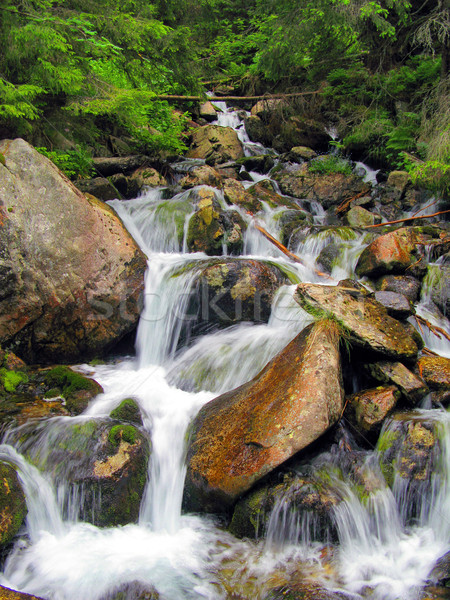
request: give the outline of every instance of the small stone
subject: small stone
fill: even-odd
[[[392,384],[399,388],[404,398],[413,404],[419,403],[428,392],[428,388],[422,379],[420,379],[410,371],[400,362],[392,362],[382,361],[384,362],[371,363],[366,366],[367,371],[379,382]]]
[[[375,388],[361,391],[349,397],[345,413],[351,422],[357,427],[360,432],[365,433],[379,430],[384,420],[392,411],[395,407],[400,396],[400,393],[396,386],[379,386]]]
[[[380,220],[377,216],[360,206],[353,206],[346,214],[344,220],[349,226],[357,228],[369,226],[374,224]]]
[[[312,149],[308,147],[304,146],[296,146],[292,148],[288,154],[288,160],[295,162],[302,163],[303,161],[307,161],[312,159],[316,157],[317,153]]]
[[[206,102],[200,105],[199,111],[200,117],[204,119],[209,122],[214,122],[217,118],[217,111],[213,104],[209,101]]]
[[[417,365],[419,374],[432,389],[441,390],[450,390],[450,359],[445,357],[437,356],[424,356],[419,359]]]
[[[385,275],[378,280],[376,284],[377,289],[381,291],[388,291],[402,294],[408,298],[411,302],[415,302],[419,299],[421,287],[421,282],[415,278],[407,275]]]
[[[414,314],[414,310],[409,301],[403,294],[387,291],[378,291],[374,294],[376,300],[385,307],[391,316],[397,319],[405,319]]]
[[[392,171],[389,175],[387,180],[387,184],[402,193],[404,192],[410,180],[409,174],[405,171]]]

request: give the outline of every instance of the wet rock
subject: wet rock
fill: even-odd
[[[287,246],[293,231],[306,225],[311,225],[313,220],[310,214],[303,210],[294,210],[290,209],[283,212],[279,220],[281,239],[283,245]]]
[[[117,194],[116,197],[123,199],[131,199],[137,197],[140,190],[139,184],[137,179],[127,176],[121,173],[112,175],[108,178],[111,184],[115,189]]]
[[[267,535],[269,522],[272,512],[277,505],[281,508],[280,513],[281,520],[289,523],[296,522],[300,517],[312,521],[317,537],[321,539],[335,537],[332,515],[333,508],[342,500],[332,489],[327,489],[322,483],[303,477],[285,475],[283,483],[276,484],[268,484],[245,495],[235,506],[229,529],[232,534],[240,538],[246,537],[253,539],[262,538]],[[283,525],[279,522],[276,529],[283,530]],[[289,532],[280,531],[280,537]]]
[[[288,584],[271,591],[263,600],[354,600],[354,596],[343,592],[339,592],[331,591],[317,584],[311,583],[306,583],[303,581],[295,581],[294,583]],[[302,580],[301,576],[297,579]]]
[[[51,369],[38,372],[32,379],[32,385],[42,382],[42,389],[44,392],[44,398],[51,399],[59,396],[65,400],[65,405],[70,414],[75,415],[81,414],[87,407],[90,401],[98,395],[103,392],[103,388],[94,380],[74,371],[68,367],[64,366],[58,366]]]
[[[408,298],[411,302],[415,302],[419,299],[421,287],[421,282],[415,278],[407,275],[385,275],[376,282],[377,289],[381,291],[388,291],[402,294]]]
[[[331,242],[320,252],[315,262],[318,263],[326,273],[331,273],[334,266],[335,262],[338,257],[340,253],[339,247],[335,242]]]
[[[316,157],[317,153],[311,148],[304,146],[294,146],[289,152],[287,158],[291,161],[299,163],[310,160]]]
[[[253,115],[263,119],[264,120],[269,120],[273,114],[281,111],[288,106],[285,99],[270,98],[259,100],[251,109],[251,115]]]
[[[229,254],[239,254],[243,246],[243,235],[247,226],[237,211],[223,211],[215,196],[215,192],[210,188],[204,188],[196,192],[200,198],[198,202],[198,208],[194,215],[189,220],[187,236],[187,246],[190,252],[202,251],[209,255],[221,255],[225,246]]]
[[[42,598],[32,595],[12,590],[3,586],[0,586],[0,600],[43,600]]]
[[[4,463],[0,463],[0,548],[9,544],[18,533],[24,523],[27,513],[27,508],[24,493],[14,468],[9,465]]]
[[[400,391],[403,397],[410,403],[414,405],[419,403],[428,392],[428,388],[422,379],[419,378],[410,371],[400,362],[391,362],[383,361],[381,362],[367,364],[366,369],[375,380],[381,383],[388,383],[396,386]]]
[[[363,434],[368,432],[379,431],[384,420],[394,409],[401,394],[395,386],[379,386],[377,387],[359,392],[349,397],[345,414],[351,423]]]
[[[255,203],[254,207],[257,208],[256,212],[262,209],[261,202],[265,202],[272,208],[279,206],[284,206],[298,211],[298,205],[291,199],[283,196],[274,191],[273,184],[268,180],[263,180],[248,188],[247,192],[255,198]]]
[[[188,469],[185,487],[184,505],[187,510],[214,512],[223,512],[267,473],[318,438],[339,419],[343,401],[339,353],[339,337],[335,323],[324,323],[306,328],[251,381],[214,399],[203,407],[193,422],[187,456]]]
[[[418,361],[417,366],[419,374],[425,381],[429,387],[435,390],[450,390],[450,359],[439,356],[423,356]]]
[[[377,216],[360,206],[354,206],[346,213],[345,217],[345,221],[349,226],[358,228],[372,225],[376,223],[381,222],[381,219]]]
[[[410,181],[409,174],[405,171],[392,171],[389,175],[387,180],[387,184],[397,190],[402,194],[405,192],[407,186]]]
[[[428,272],[424,284],[428,289],[432,301],[435,303],[445,316],[450,316],[450,264],[442,264],[440,265],[430,265],[428,268]]]
[[[31,462],[51,476],[56,485],[67,482],[69,486],[65,501],[70,504],[70,497],[74,497],[83,492],[83,502],[79,518],[99,526],[112,526],[123,525],[137,521],[142,497],[147,477],[147,468],[150,452],[150,443],[147,435],[135,426],[108,419],[82,419],[69,423],[65,421],[47,426],[44,422],[39,429],[28,425],[16,434],[21,436],[19,447]]]
[[[260,143],[266,146],[270,146],[272,141],[272,137],[268,129],[262,119],[255,115],[251,115],[244,120],[245,128],[250,140],[254,142]]]
[[[213,325],[224,327],[244,321],[257,322],[267,322],[270,316],[273,299],[276,292],[286,280],[284,275],[277,267],[256,260],[227,258],[210,263],[200,272],[195,287],[195,300],[192,298],[190,313],[192,317],[196,315],[195,319],[189,322],[195,333],[206,330]]]
[[[145,188],[152,188],[164,186],[168,185],[167,179],[153,167],[147,167],[143,166],[134,171],[131,176],[131,180],[135,182],[135,184],[139,191]]]
[[[129,423],[139,426],[143,426],[143,421],[141,412],[138,403],[132,398],[127,398],[122,401],[110,414],[111,418],[122,422]]]
[[[402,274],[421,258],[418,245],[426,242],[426,238],[422,234],[419,229],[413,228],[403,228],[390,232],[380,236],[365,248],[358,261],[356,268],[356,272],[358,276],[378,277],[387,274]]]
[[[278,183],[282,192],[283,193],[296,198],[317,201],[326,209],[339,204],[359,194],[363,194],[370,191],[370,185],[362,181],[362,178],[354,175],[345,175],[341,173],[322,174],[309,171],[308,165],[306,163],[295,168],[284,168],[275,173],[273,177]]]
[[[261,208],[261,203],[251,194],[244,188],[243,184],[234,179],[228,178],[224,180],[223,185],[224,198],[227,203],[231,205],[236,205],[241,207],[247,211],[254,213],[258,212]]]
[[[397,477],[404,481],[411,488],[404,491],[410,492],[410,496],[420,495],[419,505],[425,491],[422,486],[429,485],[430,477],[433,471],[436,458],[435,447],[437,443],[437,439],[433,430],[433,424],[421,421],[413,418],[409,419],[399,414],[381,435],[378,444],[378,449],[380,453],[380,464],[388,484],[392,487]],[[405,505],[408,499],[405,492],[404,500]]]
[[[410,302],[407,297],[400,293],[388,291],[377,291],[374,295],[376,301],[383,305],[391,316],[397,319],[406,319],[415,312]]]
[[[140,155],[135,155],[131,156],[111,157],[100,157],[92,159],[96,171],[105,177],[119,173],[127,174],[131,173],[143,165],[148,160],[147,157]]]
[[[120,196],[120,192],[116,188],[106,177],[97,177],[96,178],[80,180],[76,182],[76,187],[85,194],[89,194],[100,200],[105,201],[116,199]]]
[[[192,135],[192,142],[189,150],[186,156],[189,158],[204,158],[209,166],[222,163],[232,160],[236,160],[244,156],[243,147],[235,131],[228,127],[221,127],[217,125],[207,125],[194,131]]]
[[[276,123],[272,123],[272,130],[274,134],[272,145],[278,152],[289,152],[293,147],[306,146],[318,152],[323,152],[327,150],[331,137],[327,132],[324,125],[318,121],[311,119],[305,119],[297,116],[293,116]]]
[[[267,173],[271,170],[275,163],[273,157],[267,153],[263,155],[258,155],[245,157],[237,161],[237,163],[243,166],[246,171],[255,171],[259,173]]]
[[[144,288],[144,275],[147,265],[146,259],[111,207],[95,199],[88,199],[71,184],[51,162],[22,140],[4,141],[0,142],[0,150],[5,156],[6,166],[0,164],[0,188],[4,204],[0,226],[0,247],[7,249],[8,256],[2,255],[0,262],[8,264],[17,278],[14,292],[0,303],[0,343],[29,362],[65,362],[86,360],[107,350],[135,327],[140,314],[139,297]]]
[[[199,111],[200,117],[204,119],[209,122],[213,122],[213,121],[217,120],[217,111],[213,104],[209,101],[206,102],[201,104],[199,108]]]
[[[118,586],[112,590],[106,595],[99,600],[159,600],[160,596],[153,586],[144,584],[138,581],[132,581]]]
[[[298,303],[306,310],[316,315],[320,314],[324,316],[331,315],[343,326],[350,343],[397,359],[411,359],[415,357],[418,351],[417,346],[399,322],[388,315],[385,308],[365,293],[349,286],[341,287],[324,286],[312,284],[300,284],[294,296]]]
[[[184,189],[189,189],[201,185],[205,185],[221,189],[222,187],[222,176],[213,168],[207,165],[203,165],[192,168],[189,172],[178,184]]]

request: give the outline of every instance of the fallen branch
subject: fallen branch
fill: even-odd
[[[363,229],[371,228],[380,227],[393,224],[396,224],[408,221],[430,218],[444,214],[450,213],[450,209],[442,211],[440,211],[432,214],[420,216],[414,216],[405,218],[372,225],[364,226]]]
[[[319,276],[331,279],[329,275],[318,270],[308,265],[301,259],[296,255],[290,251],[277,240],[268,232],[265,229],[255,222],[254,224],[256,229],[269,241],[274,245],[282,252],[292,260],[308,268],[312,268]]]
[[[345,200],[335,209],[335,213],[338,214],[346,210],[354,200],[358,199],[362,197],[368,193],[366,192],[360,192],[354,196],[349,199]]]
[[[437,337],[441,338],[441,336],[444,336],[449,342],[450,340],[450,334],[448,334],[445,330],[438,326],[436,326],[431,323],[422,317],[417,315],[415,315],[416,321],[423,324]]]

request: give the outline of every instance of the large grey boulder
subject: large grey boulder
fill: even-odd
[[[21,139],[0,141],[0,151],[5,159],[5,164],[0,164],[0,298],[0,343],[31,362],[55,362],[76,361],[103,352],[134,328],[139,316],[139,298],[144,286],[146,259],[113,210],[108,206],[92,197],[88,199],[46,158]]]

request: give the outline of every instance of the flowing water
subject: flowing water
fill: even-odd
[[[237,540],[210,518],[181,514],[185,470],[185,440],[189,424],[202,405],[217,395],[249,380],[312,320],[293,299],[294,284],[303,281],[333,284],[353,274],[354,265],[367,240],[345,228],[318,230],[292,249],[303,257],[305,266],[291,262],[249,226],[244,243],[244,254],[278,265],[291,281],[277,292],[268,324],[243,323],[200,336],[184,347],[191,292],[200,271],[208,261],[207,255],[186,253],[186,227],[195,205],[195,190],[177,194],[167,200],[163,189],[149,191],[133,201],[111,203],[148,257],[144,307],[137,334],[136,356],[105,365],[79,367],[94,377],[105,389],[79,418],[55,418],[36,425],[34,434],[21,443],[19,432],[9,432],[0,448],[0,459],[15,466],[27,497],[28,513],[26,529],[4,564],[0,583],[51,600],[112,600],[116,590],[122,590],[121,598],[132,600],[139,597],[133,584],[158,591],[160,600],[223,600],[234,598],[264,600],[273,578],[283,581],[297,568],[308,581],[316,581],[329,588],[377,600],[414,600],[437,559],[450,549],[450,455],[450,414],[442,410],[424,411],[404,418],[426,423],[438,439],[431,483],[419,489],[421,503],[401,481],[395,461],[393,475],[397,479],[392,488],[387,486],[381,468],[383,448],[367,453],[362,472],[379,484],[364,495],[343,466],[343,450],[321,456],[319,463],[307,467],[318,480],[327,472],[326,484],[339,499],[330,517],[329,529],[325,532],[313,513],[293,511],[285,499],[276,504],[270,516],[266,541],[256,542]],[[66,485],[67,473],[75,465],[61,465],[57,476],[46,467],[47,458],[74,422],[105,418],[125,398],[134,397],[141,408],[145,429],[152,439],[152,452],[138,524],[100,529],[83,521],[83,491]],[[320,251],[333,239],[345,244],[330,279],[322,279],[312,267]],[[257,216],[267,230],[278,237],[280,210],[267,207]],[[235,113],[223,106],[219,124],[237,127],[249,153],[254,152]],[[399,423],[394,422],[385,424],[388,439]],[[41,471],[31,465],[25,456],[39,458]],[[325,215],[316,207],[316,224],[324,223]],[[426,305],[426,288],[421,307]]]

